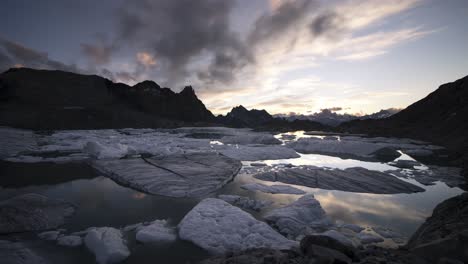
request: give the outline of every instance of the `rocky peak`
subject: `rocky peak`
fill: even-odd
[[[192,86],[185,86],[183,90],[179,93],[182,95],[187,96],[196,97],[196,95],[194,89],[193,90]]]

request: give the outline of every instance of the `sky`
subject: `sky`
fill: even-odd
[[[424,97],[440,85],[468,75],[468,0],[462,0],[99,0],[66,1],[62,0],[2,0],[0,4],[0,72],[12,67],[24,67],[65,70],[86,74],[94,74],[131,85],[149,79],[179,92],[185,85],[192,85],[199,97],[214,114],[224,114],[237,105],[266,110],[273,114],[292,112],[306,114],[326,109],[341,109],[339,113],[366,114],[389,108],[403,108]]]

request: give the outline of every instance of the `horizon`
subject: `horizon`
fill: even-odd
[[[200,99],[214,115],[225,114],[238,104],[250,109],[264,109],[271,114],[286,114],[290,112],[307,115],[325,109],[340,109],[339,114],[369,114],[390,108],[403,108],[423,98],[443,84],[466,76],[468,51],[462,45],[468,41],[468,33],[466,29],[468,2],[460,0],[443,2],[432,0],[393,0],[379,3],[370,0],[346,1],[279,0],[231,1],[204,0],[199,2],[158,0],[149,2],[139,1],[114,1],[67,3],[53,0],[39,3],[24,1],[5,1],[0,26],[0,71],[13,66],[49,69],[58,69],[88,74],[94,74],[131,85],[146,80],[150,80],[179,92],[185,85],[191,85]]]

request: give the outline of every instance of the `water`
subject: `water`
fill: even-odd
[[[145,194],[119,185],[107,178],[99,175],[84,163],[55,164],[51,163],[28,163],[24,164],[1,162],[0,200],[26,193],[34,192],[53,198],[64,199],[77,205],[77,211],[63,227],[69,232],[80,231],[93,226],[110,226],[119,228],[131,224],[158,219],[167,219],[174,226],[203,198],[174,198]],[[315,195],[331,219],[366,226],[382,226],[390,228],[407,236],[411,235],[432,212],[433,208],[439,203],[462,192],[460,188],[451,188],[439,181],[434,186],[424,186],[412,180],[404,179],[427,190],[421,193],[389,195],[353,193],[348,192],[324,190],[299,186],[293,186]],[[153,244],[142,244],[135,242],[134,238],[128,237],[131,256],[123,263],[143,263],[151,261],[166,263],[185,263],[206,258],[208,254],[193,244],[180,240],[165,245]],[[358,166],[373,170],[383,171],[395,168],[385,163],[362,161],[315,154],[307,154],[295,159],[259,161],[270,165],[286,163],[297,165],[310,165],[344,169]],[[83,247],[77,248],[66,248],[58,246],[53,242],[46,242],[39,240],[32,234],[16,235],[28,241],[29,245],[43,255],[58,263],[92,263],[95,257]],[[240,188],[242,184],[261,181],[254,179],[249,171],[243,169],[233,181],[211,196],[222,194],[235,194],[274,202],[271,208],[284,206],[298,199],[301,195],[271,194],[247,191]],[[253,216],[262,219],[263,212],[250,212]],[[312,136],[298,132],[296,136]],[[244,162],[245,167],[249,166],[250,162]],[[411,159],[405,155],[399,158]],[[265,184],[276,184],[269,182],[261,182]]]

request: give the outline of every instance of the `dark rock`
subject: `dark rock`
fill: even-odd
[[[438,205],[434,210],[432,216],[428,218],[425,222],[410,239],[407,246],[411,251],[420,256],[434,262],[440,259],[447,257],[464,262],[468,262],[468,193],[465,193],[447,200]]]
[[[386,147],[378,150],[371,154],[380,161],[387,162],[392,161],[401,156],[401,153],[392,148]]]
[[[60,71],[37,70],[25,68],[9,70],[0,75],[0,99],[2,103],[0,110],[0,125],[36,129],[81,129],[139,127],[173,127],[198,123],[196,122],[214,123],[214,117],[211,113],[196,96],[192,88],[187,86],[181,93],[176,93],[167,88],[162,88],[153,81],[145,81],[132,86],[120,83],[114,83],[107,79],[94,75],[84,75]]]
[[[303,252],[303,254],[309,257],[313,258],[317,258],[323,263],[343,264],[347,264],[352,262],[352,260],[344,254],[339,251],[333,249],[328,247],[321,246],[314,244],[308,244],[307,246],[303,248],[301,244],[301,249]]]
[[[321,235],[310,235],[303,238],[300,243],[300,247],[302,252],[307,255],[310,246],[315,245],[329,248],[340,252],[344,254],[350,258],[354,261],[358,260],[357,252],[355,248],[349,245],[347,245],[329,236]]]
[[[290,250],[257,249],[254,249],[232,254],[222,256],[212,257],[201,262],[201,264],[310,264],[316,262],[311,262],[309,258],[300,254],[300,253]]]

